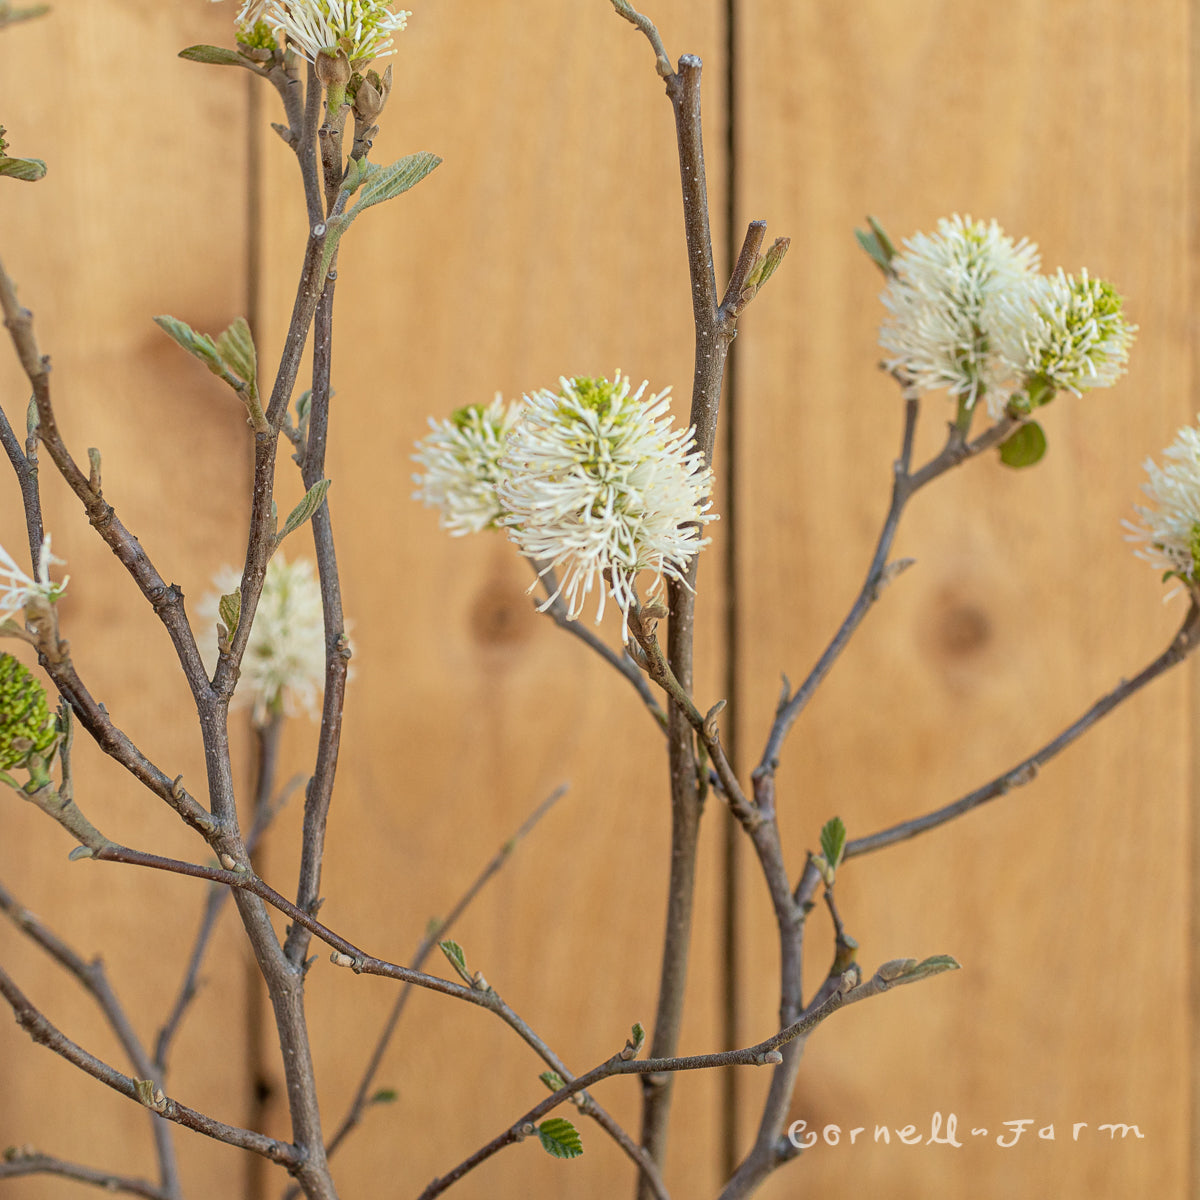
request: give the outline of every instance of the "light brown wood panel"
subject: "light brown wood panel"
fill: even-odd
[[[540,799],[562,781],[571,789],[456,930],[471,963],[578,1070],[619,1049],[633,1020],[651,1021],[656,993],[669,825],[660,735],[626,684],[532,609],[529,568],[499,534],[450,540],[410,497],[413,442],[461,405],[555,384],[560,374],[608,374],[619,368],[659,389],[673,382],[686,418],[692,358],[691,321],[672,116],[647,43],[605,4],[563,5],[547,0],[521,12],[484,5],[465,23],[447,10],[416,11],[393,63],[397,80],[373,157],[382,163],[419,149],[440,153],[445,163],[412,193],[363,217],[340,250],[329,493],[356,653],[324,884],[326,920],[380,954],[402,959]],[[374,1111],[335,1164],[344,1195],[414,1194],[542,1096],[539,1062],[513,1034],[484,1013],[417,995],[379,1079],[400,1092],[395,1106]],[[389,983],[334,971],[321,955],[308,984],[317,1057],[330,1122],[340,1116],[396,991]],[[607,1195],[633,1180],[619,1154],[585,1121],[586,1158],[564,1165],[529,1144],[506,1152],[458,1187],[462,1195]],[[264,357],[273,362],[291,301],[304,229],[295,165],[279,143],[264,149]],[[713,1082],[694,1078],[679,1089],[671,1172],[685,1195],[713,1190],[716,1106]],[[672,52],[697,51],[710,63],[705,100],[720,131],[719,5],[671,2],[655,13]],[[692,1001],[683,1045],[696,1050],[714,1045],[714,875],[706,868],[699,907]],[[272,876],[291,878],[299,811],[285,815],[269,854]],[[623,1080],[602,1088],[599,1098],[636,1131],[639,1089]],[[702,629],[709,690],[719,666],[712,605]],[[722,199],[720,141],[709,135],[715,203]],[[313,731],[298,727],[295,762],[306,762]]]
[[[891,585],[785,747],[779,797],[787,844],[799,865],[826,818],[841,814],[853,838],[946,803],[1019,760],[1166,646],[1184,613],[1181,599],[1164,606],[1157,574],[1131,556],[1120,529],[1139,493],[1144,457],[1158,453],[1196,410],[1189,366],[1188,5],[756,2],[739,4],[739,197],[744,217],[765,217],[794,238],[788,260],[744,320],[740,354],[744,650],[739,683],[742,744],[761,749],[782,669],[802,680],[855,596],[885,512],[902,417],[896,386],[876,369],[880,276],[852,239],[869,211],[900,239],[955,211],[999,220],[1009,233],[1038,241],[1046,269],[1083,267],[1116,283],[1141,329],[1128,378],[1112,391],[1058,399],[1046,413],[1050,452],[1033,472],[1009,472],[989,455],[916,497],[894,550],[918,564]],[[894,957],[954,953],[965,969],[839,1013],[810,1041],[794,1111],[811,1126],[840,1125],[841,1145],[815,1147],[762,1194],[873,1192],[891,1197],[1183,1194],[1187,1180],[1189,1088],[1189,754],[1193,717],[1183,670],[1127,705],[1026,787],[942,830],[846,866],[837,895],[866,970]],[[756,993],[745,1018],[747,1040],[772,1023],[770,914],[752,876],[746,881],[746,933]],[[867,1145],[877,1123],[929,1131],[934,1111],[957,1113],[962,1148]],[[823,905],[811,917],[810,985],[828,970],[830,939]],[[937,449],[949,411],[938,396],[924,401],[919,456]],[[1110,1144],[1098,1122],[1137,1123],[1145,1138]],[[995,1145],[1003,1121],[1035,1122],[1013,1150]],[[748,1137],[755,1105],[748,1095],[741,1112]],[[1053,1123],[1056,1141],[1037,1140],[1036,1130]]]
[[[0,104],[13,152],[46,159],[50,173],[35,186],[5,181],[0,193],[0,254],[34,317],[42,350],[54,359],[53,386],[60,423],[75,457],[86,464],[89,445],[102,450],[104,492],[161,570],[192,598],[206,588],[209,563],[232,550],[244,505],[245,421],[216,380],[173,347],[150,318],[170,311],[205,328],[221,329],[243,304],[245,223],[244,92],[175,56],[185,44],[217,38],[227,14],[209,5],[165,6],[145,0],[72,5],[4,32]],[[0,876],[11,891],[88,958],[99,954],[142,1039],[151,1042],[179,983],[204,893],[180,878],[66,861],[71,839],[7,790],[0,800]],[[192,707],[167,636],[127,575],[97,537],[43,453],[41,474],[47,524],[72,583],[60,606],[62,629],[84,681],[151,758],[203,797],[204,768]],[[103,1168],[154,1174],[149,1121],[127,1101],[74,1071],[6,1020],[0,1022],[0,1145],[23,1144]],[[241,1123],[247,1107],[239,1066],[244,1038],[241,946],[228,924],[214,947],[208,981],[174,1056],[173,1091],[183,1102]],[[205,858],[205,849],[163,806],[90,745],[85,734],[76,743],[77,796],[83,809],[110,837],[162,853]],[[123,1070],[128,1063],[92,1003],[66,974],[0,920],[0,956],[21,987],[69,1036]],[[184,1133],[177,1140],[182,1169],[217,1190],[235,1189],[243,1171],[239,1155]],[[28,390],[6,340],[0,359],[0,404],[23,434]],[[19,497],[6,462],[0,541],[23,562],[26,552]],[[7,1184],[13,1198],[61,1196],[78,1185],[35,1177]]]

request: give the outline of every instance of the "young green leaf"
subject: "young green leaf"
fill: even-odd
[[[219,616],[227,631],[230,639],[234,636],[240,619],[240,612],[241,596],[240,591],[236,590],[219,598],[218,605]]]
[[[473,980],[468,970],[465,960],[465,955],[461,946],[453,940],[447,940],[437,943],[453,967],[456,972],[468,985],[472,984]]]
[[[875,218],[867,216],[869,231],[856,230],[855,235],[860,245],[887,277],[891,278],[893,274],[891,263],[896,254],[895,246]]]
[[[248,323],[243,317],[238,317],[216,339],[215,346],[225,364],[231,371],[253,387],[256,387],[257,373],[257,360],[255,347]]]
[[[369,1099],[368,1104],[372,1105],[379,1104],[387,1104],[395,1102],[398,1097],[398,1092],[393,1088],[383,1088],[375,1092]]]
[[[287,536],[298,528],[313,515],[324,501],[331,482],[326,478],[315,483],[287,517],[282,530],[276,536],[274,546],[278,547]]]
[[[1045,454],[1047,447],[1046,435],[1040,425],[1034,421],[1028,421],[1017,428],[1015,432],[1001,444],[999,452],[1001,462],[1013,468],[1021,468],[1036,464]]]
[[[846,828],[841,818],[835,816],[822,827],[820,837],[822,852],[827,863],[832,871],[836,871],[841,862],[846,840]]]
[[[45,176],[47,169],[44,161],[36,159],[5,157],[0,157],[0,176],[5,176],[28,182],[33,182],[39,180]]]
[[[914,967],[905,973],[904,982],[913,982],[949,971],[961,969],[961,965],[953,956],[943,954],[929,957],[921,961]]]
[[[187,48],[179,52],[178,57],[190,61],[218,65],[238,66],[253,69],[255,64],[249,61],[236,51],[211,45],[198,44]]]
[[[435,169],[443,160],[430,152],[418,152],[396,161],[388,166],[368,170],[361,188],[361,194],[350,215],[356,215],[367,208],[391,199],[410,189]]]
[[[558,1158],[574,1158],[583,1154],[583,1148],[579,1134],[571,1122],[563,1118],[549,1118],[536,1128],[542,1146],[550,1156]]]
[[[539,1079],[544,1083],[551,1092],[556,1092],[565,1086],[565,1081],[554,1071],[547,1070],[539,1075]]]
[[[156,324],[185,350],[202,361],[214,374],[223,375],[225,371],[224,363],[211,336],[196,333],[187,323],[168,315],[161,315],[154,318]]]

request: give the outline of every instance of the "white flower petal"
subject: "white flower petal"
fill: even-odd
[[[312,563],[302,559],[289,564],[278,554],[269,563],[232,706],[252,705],[254,722],[261,725],[280,707],[290,717],[302,709],[314,720],[319,716],[325,672],[324,622],[320,586]],[[197,607],[197,615],[206,621],[205,635],[197,639],[210,674],[217,661],[216,639],[212,632],[219,618],[219,598],[241,588],[240,572],[225,566],[212,579],[216,591],[206,594]]]
[[[666,391],[642,401],[645,383],[632,395],[629,382],[617,374],[614,380],[562,379],[560,393],[543,389],[529,395],[499,464],[503,475],[496,491],[507,514],[501,520],[523,554],[540,563],[549,563],[560,575],[559,589],[542,607],[561,593],[571,620],[579,617],[594,591],[598,592],[597,621],[602,617],[606,596],[610,593],[625,617],[636,599],[635,582],[639,570],[654,572],[650,596],[661,589],[664,576],[682,580],[691,558],[707,542],[699,528],[710,519],[712,475],[699,452],[693,450],[694,430],[673,430]]]
[[[1149,458],[1144,466],[1150,479],[1141,488],[1154,506],[1134,505],[1142,524],[1124,522],[1128,540],[1137,543],[1135,554],[1160,570],[1170,572],[1193,584],[1200,583],[1196,551],[1200,546],[1200,428],[1189,426],[1180,430],[1172,445],[1164,451],[1165,464],[1161,467]]]
[[[1021,322],[1028,320],[1019,303],[1033,285],[1039,263],[1037,247],[1025,239],[1015,244],[994,221],[988,224],[957,215],[939,221],[937,232],[909,238],[891,263],[895,275],[880,297],[889,314],[880,330],[880,343],[889,354],[884,366],[901,371],[919,391],[947,389],[971,408],[982,394],[1003,409],[1003,394],[1012,372],[998,351],[1003,344],[1020,344]]]

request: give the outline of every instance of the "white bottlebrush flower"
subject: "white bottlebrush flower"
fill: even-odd
[[[62,561],[51,554],[51,539],[48,533],[43,540],[38,559],[37,578],[32,578],[23,571],[4,547],[0,545],[0,619],[21,611],[32,603],[52,603],[62,595],[69,581],[69,575],[56,584],[49,579],[49,567],[51,563],[62,565]]]
[[[339,49],[344,50],[355,69],[369,60],[394,54],[392,34],[405,29],[409,11],[393,11],[385,0],[266,0],[264,18],[277,33],[283,33],[294,47],[312,62],[322,50],[335,55]]]
[[[972,408],[981,394],[997,397],[1008,382],[1009,368],[997,350],[1002,345],[1020,344],[1020,329],[1011,325],[1022,316],[1019,302],[1033,285],[1039,264],[1037,246],[1024,239],[1015,244],[993,220],[990,224],[957,215],[939,221],[936,234],[916,234],[890,262],[894,275],[880,297],[889,314],[880,330],[880,343],[887,352],[886,369],[900,371],[918,391],[946,389],[967,408]]]
[[[277,554],[269,563],[232,704],[236,706],[252,705],[255,724],[264,725],[278,712],[293,716],[302,708],[314,721],[319,715],[326,660],[321,591],[312,562],[304,559],[289,563]],[[240,571],[225,565],[213,577],[214,592],[205,594],[196,610],[211,631],[220,619],[219,598],[241,589]],[[217,659],[216,638],[211,632],[199,640],[206,667],[211,674]]]
[[[1137,543],[1135,554],[1156,567],[1192,585],[1200,584],[1200,428],[1189,426],[1180,430],[1173,443],[1164,452],[1165,463],[1161,467],[1149,458],[1144,466],[1150,479],[1142,485],[1142,490],[1152,502],[1152,506],[1134,505],[1142,523],[1123,522],[1129,531],[1128,540]]]
[[[1111,386],[1124,373],[1136,328],[1124,320],[1121,297],[1108,282],[1089,278],[1086,269],[1077,277],[1069,276],[1060,268],[1055,275],[1038,278],[1037,285],[1025,304],[1031,315],[1022,332],[1019,345],[1003,350],[1014,370],[1022,377],[1022,407],[1031,409],[1048,402],[1058,390],[1066,389],[1077,396],[1088,389]]]
[[[706,543],[698,527],[710,519],[712,474],[694,445],[693,429],[673,430],[666,390],[643,401],[646,382],[632,395],[629,382],[618,373],[613,381],[582,378],[560,380],[561,392],[542,389],[529,395],[500,464],[504,474],[497,491],[508,515],[503,520],[522,553],[559,574],[559,588],[541,607],[563,594],[571,620],[579,617],[593,589],[599,589],[597,621],[603,614],[606,592],[610,592],[626,618],[635,597],[636,574],[643,569],[655,573],[650,595],[660,590],[664,575],[680,580],[692,556]]]
[[[430,418],[431,432],[417,444],[418,452],[412,457],[427,470],[424,475],[414,475],[413,480],[419,487],[412,497],[440,511],[440,525],[456,537],[495,526],[503,511],[495,490],[502,474],[499,462],[507,438],[522,408],[518,403],[506,404],[498,393],[492,403],[467,406],[454,413],[449,420],[438,422]]]
[[[246,33],[252,32],[258,22],[263,19],[268,2],[268,0],[243,0],[235,19],[239,30]],[[223,2],[223,0],[213,0],[213,2]]]

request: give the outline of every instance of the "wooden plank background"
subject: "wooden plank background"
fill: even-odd
[[[875,370],[878,276],[851,237],[867,211],[903,237],[956,210],[991,218],[1041,244],[1045,264],[1111,277],[1142,328],[1129,377],[1113,392],[1058,400],[1046,415],[1051,452],[1034,473],[976,462],[917,497],[896,548],[919,564],[892,587],[787,745],[779,788],[784,833],[796,864],[833,813],[858,835],[953,799],[1023,756],[1163,648],[1183,613],[1120,539],[1149,455],[1192,418],[1191,6],[1180,0],[1023,3],[735,1],[732,94],[723,3],[662,0],[651,9],[670,51],[704,58],[709,180],[718,214],[730,193],[725,121],[732,113],[735,218],[793,238],[789,260],[745,316],[737,345],[736,530],[724,521],[702,565],[701,702],[713,703],[725,677],[723,538],[738,536],[732,720],[747,761],[761,748],[781,670],[802,678],[855,594],[883,515],[901,416],[895,389]],[[577,1070],[605,1058],[654,1007],[668,825],[658,735],[624,684],[530,609],[527,570],[500,537],[448,540],[409,498],[410,450],[429,415],[580,374],[622,370],[687,395],[692,343],[671,116],[645,43],[600,0],[417,9],[394,62],[398,79],[375,157],[433,149],[446,162],[412,194],[363,218],[341,253],[330,496],[356,653],[324,890],[326,921],[381,955],[401,959],[537,802],[562,780],[572,787],[458,930],[472,962]],[[965,970],[839,1013],[809,1044],[794,1115],[818,1126],[928,1125],[934,1111],[957,1112],[961,1130],[1030,1117],[1057,1140],[947,1147],[818,1146],[762,1189],[768,1197],[869,1190],[892,1197],[1183,1194],[1188,1186],[1191,1099],[1192,687],[1182,671],[1133,701],[1021,791],[943,831],[847,867],[838,896],[867,968],[896,956],[955,953]],[[35,313],[69,444],[103,449],[105,494],[194,604],[217,565],[238,560],[250,465],[244,421],[216,382],[173,349],[148,318],[165,310],[214,331],[246,308],[249,228],[261,235],[258,320],[263,362],[275,361],[297,272],[304,220],[294,162],[270,134],[249,160],[245,79],[173,57],[193,41],[227,42],[231,5],[95,0],[6,32],[0,110],[15,152],[48,159],[48,179],[0,192],[0,253]],[[343,1196],[413,1195],[540,1095],[532,1055],[486,1015],[416,996],[383,1071],[399,1101],[373,1113],[336,1163]],[[0,879],[82,950],[101,954],[148,1038],[177,986],[204,893],[189,881],[65,861],[66,837],[9,800],[0,808]],[[202,759],[167,641],[62,487],[44,473],[48,520],[73,581],[61,615],[82,674],[119,722],[164,768],[201,781]],[[152,1170],[146,1117],[0,1023],[0,1145],[23,1143],[113,1169]],[[246,954],[228,917],[176,1058],[172,1094],[236,1123],[248,1113]],[[332,970],[322,957],[310,975],[310,1006],[328,1125],[341,1115],[394,989]],[[586,1157],[554,1163],[530,1144],[504,1152],[455,1194],[606,1197],[630,1182],[621,1156],[585,1125]],[[197,845],[108,763],[80,749],[85,809],[111,837],[191,857]],[[685,1051],[717,1046],[720,811],[708,813]],[[720,1133],[716,1079],[682,1080],[667,1175],[677,1197],[715,1194]],[[776,963],[764,893],[747,861],[741,885],[742,1041],[773,1029]],[[3,925],[0,956],[27,991],[72,1037],[115,1062],[120,1054],[76,989]],[[181,1132],[176,1139],[191,1193],[245,1193],[242,1156]],[[280,884],[293,876],[299,812],[282,816],[262,869]],[[613,1080],[600,1099],[636,1129],[636,1086]],[[0,493],[0,542],[16,551],[22,531],[11,486]],[[315,731],[302,720],[288,733],[288,770],[305,770]],[[738,1121],[748,1140],[764,1078],[742,1075]],[[73,1185],[37,1178],[7,1185],[19,1200],[72,1194]],[[4,410],[20,419],[25,384],[0,354]],[[1145,1140],[1110,1144],[1094,1129],[1103,1120],[1137,1123]],[[811,984],[827,970],[825,925],[813,914]],[[934,448],[944,414],[930,398],[920,446]],[[299,493],[284,458],[280,502]]]

